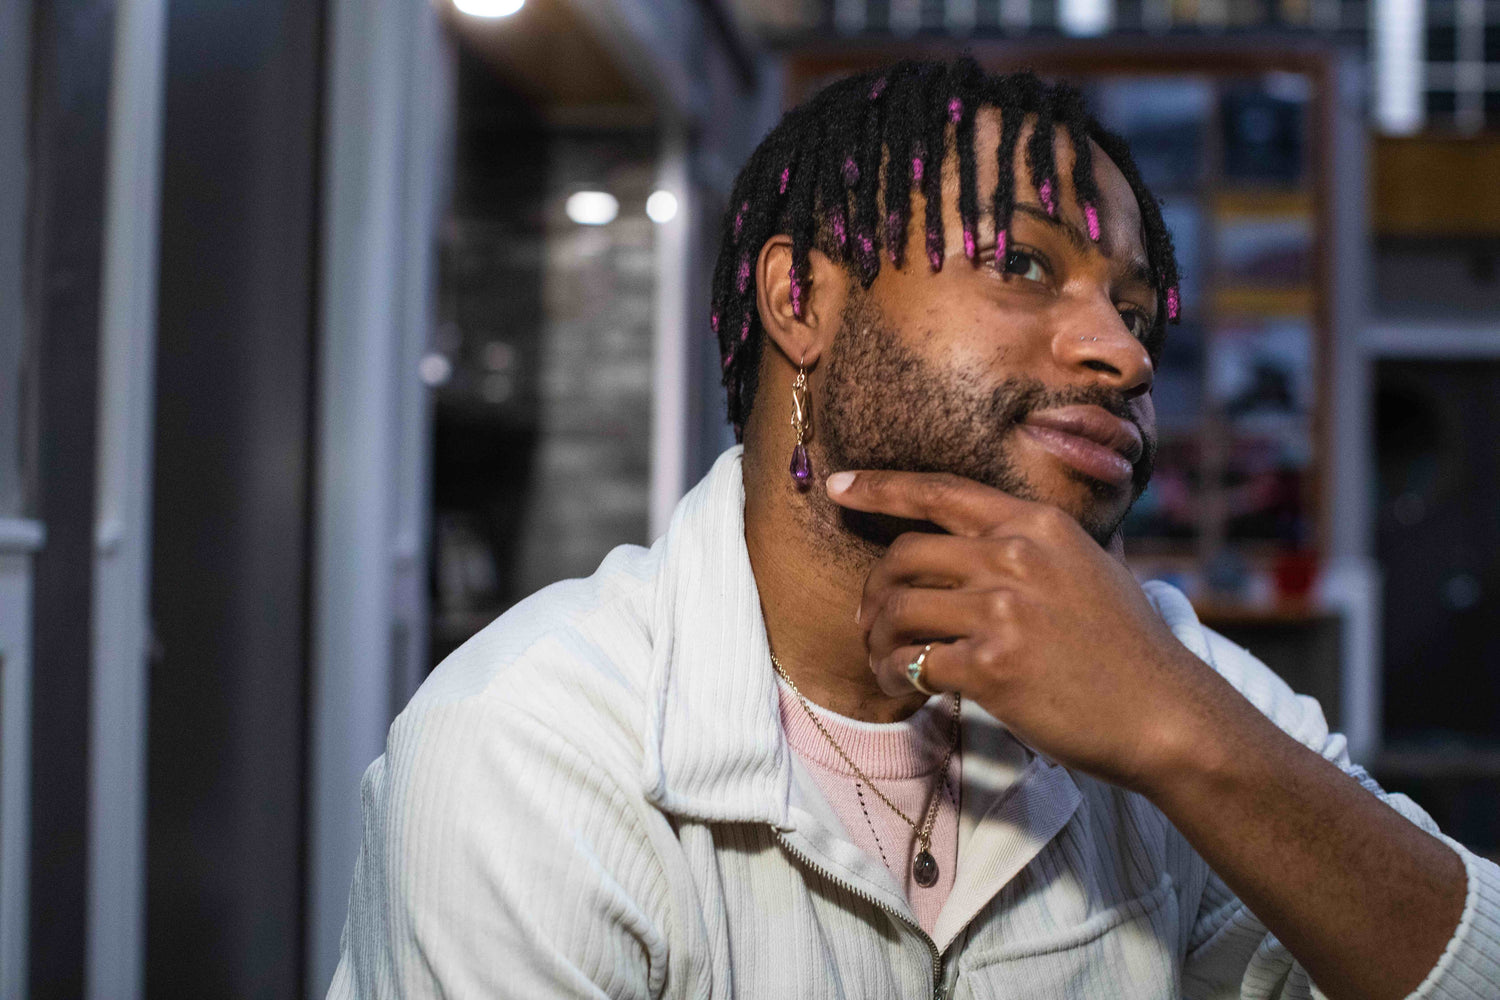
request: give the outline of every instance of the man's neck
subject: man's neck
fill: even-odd
[[[748,445],[743,467],[745,494],[745,538],[772,650],[801,692],[813,702],[836,713],[862,721],[889,722],[906,718],[927,700],[918,693],[895,699],[881,692],[869,667],[863,632],[855,618],[865,578],[874,557],[844,533],[832,502],[823,497],[820,478],[807,493],[799,492],[784,469],[777,475],[778,464]]]

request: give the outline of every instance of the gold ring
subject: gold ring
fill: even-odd
[[[933,696],[940,693],[927,687],[923,681],[923,673],[928,655],[933,647],[933,643],[927,643],[917,657],[907,665],[906,671],[908,679],[913,687],[918,691],[929,696]]]

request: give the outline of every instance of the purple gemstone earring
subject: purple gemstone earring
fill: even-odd
[[[807,372],[804,366],[799,365],[797,374],[792,385],[792,410],[791,423],[796,432],[797,441],[792,453],[789,471],[798,488],[804,490],[810,486],[812,475],[811,465],[805,446],[809,425],[807,413]]]

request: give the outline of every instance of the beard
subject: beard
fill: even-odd
[[[1081,509],[1067,510],[1100,545],[1107,545],[1151,477],[1156,440],[1141,427],[1124,394],[1098,384],[1051,390],[1035,377],[1013,375],[996,384],[976,372],[936,365],[913,351],[888,324],[868,295],[855,292],[844,306],[840,332],[829,353],[818,412],[822,415],[815,432],[828,470],[861,469],[949,473],[968,478],[1028,501],[1051,502],[1023,474],[1010,455],[1014,432],[1032,411],[1070,405],[1095,405],[1141,429],[1145,449],[1135,465],[1129,505],[1116,511],[1117,488],[1068,469],[1067,473],[1089,491]],[[939,529],[887,516],[841,510],[842,526],[858,540],[883,547],[905,530]]]

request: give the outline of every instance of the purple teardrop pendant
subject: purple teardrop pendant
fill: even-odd
[[[929,888],[937,883],[939,875],[939,867],[933,855],[927,849],[921,849],[914,859],[912,868],[914,881],[923,888]]]
[[[799,488],[805,489],[811,484],[812,472],[809,457],[803,444],[798,443],[793,450],[790,466],[790,473]]]

